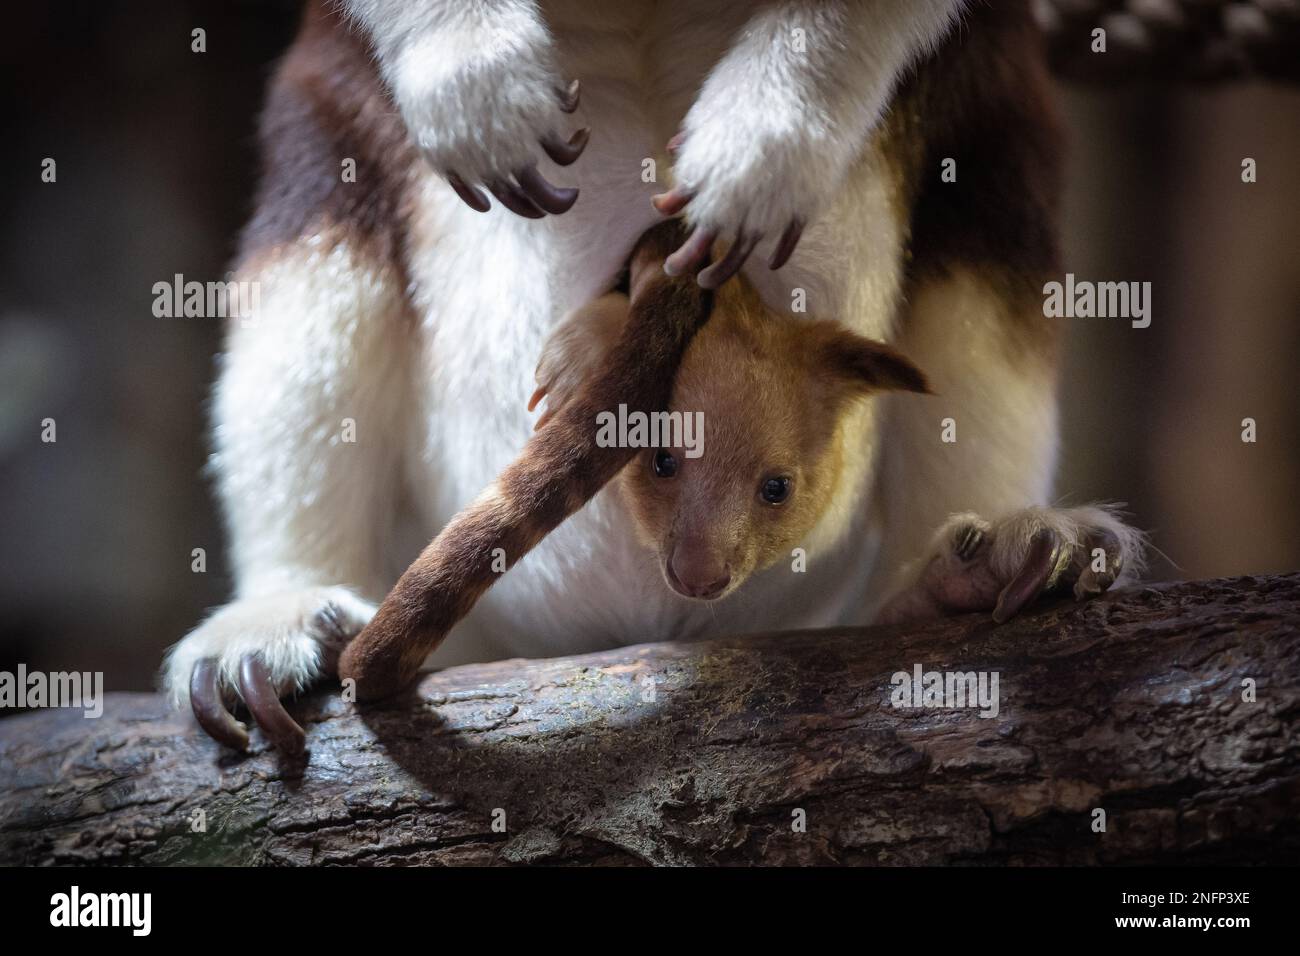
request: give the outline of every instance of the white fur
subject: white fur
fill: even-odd
[[[404,304],[396,275],[366,262],[343,236],[323,232],[253,265],[242,278],[261,282],[260,306],[246,321],[232,319],[213,404],[215,450],[211,461],[230,538],[229,560],[236,580],[235,601],[205,620],[170,653],[163,678],[174,700],[186,700],[191,665],[202,656],[217,656],[227,691],[233,691],[240,655],[262,648],[277,688],[290,693],[320,674],[320,640],[333,622],[356,634],[401,569],[394,527],[399,517],[399,459],[406,436],[400,407],[407,394]],[[347,418],[355,424],[355,442],[344,441]]]
[[[315,587],[237,600],[215,611],[182,641],[169,650],[164,666],[164,682],[175,705],[183,706],[188,702],[190,674],[202,658],[216,659],[222,684],[228,696],[239,696],[239,666],[245,654],[257,653],[265,662],[273,685],[283,694],[298,693],[321,675],[326,650],[336,655],[351,637],[360,632],[377,608],[343,587]]]
[[[566,127],[558,94],[567,84],[556,71],[551,37],[534,4],[521,0],[495,0],[491,2],[411,2],[407,0],[351,0],[349,10],[372,34],[382,71],[412,136],[434,169],[480,183],[508,177],[538,156],[538,137]]]
[[[826,209],[879,123],[897,81],[914,60],[946,33],[962,4],[957,0],[862,0],[858,2],[789,2],[759,6],[708,78],[684,122],[685,141],[675,171],[679,184],[696,194],[687,210],[691,223],[730,235],[742,229],[775,239],[791,220],[810,221]]]
[[[368,263],[346,239],[323,232],[262,263],[255,276],[262,286],[259,309],[248,322],[233,321],[214,394],[214,470],[231,537],[231,561],[240,598],[311,585],[347,583],[371,598],[383,595],[392,580],[379,560],[397,516],[398,467],[406,434],[403,410],[408,394],[409,326],[397,274]]]

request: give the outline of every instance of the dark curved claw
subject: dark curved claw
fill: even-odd
[[[978,524],[970,523],[959,529],[954,541],[953,550],[957,557],[964,562],[968,563],[976,557],[987,537],[985,531]]]
[[[1113,585],[1123,567],[1122,545],[1117,536],[1107,529],[1102,529],[1089,537],[1085,551],[1081,556],[1083,567],[1073,588],[1074,597],[1079,600],[1100,595]],[[1105,571],[1097,572],[1092,568],[1093,550],[1101,548],[1105,551],[1106,561]]]
[[[695,229],[679,249],[665,259],[663,266],[664,272],[670,276],[679,276],[698,269],[707,258],[717,235],[716,230],[704,229]]]
[[[578,79],[574,79],[565,90],[556,90],[560,100],[560,104],[559,108],[566,113],[574,113],[578,107],[580,99],[580,84]]]
[[[738,272],[753,251],[760,237],[758,234],[748,234],[741,232],[723,258],[699,273],[697,281],[701,288],[712,290],[718,288]]]
[[[680,187],[676,187],[669,191],[652,197],[652,204],[659,213],[665,216],[673,216],[680,212],[689,202],[693,197],[693,193]]]
[[[191,707],[198,722],[205,732],[219,743],[236,750],[242,751],[247,749],[249,741],[245,726],[236,720],[225,706],[219,686],[219,670],[216,660],[212,658],[204,658],[197,663],[192,671],[190,685],[190,697]]]
[[[467,206],[478,212],[487,212],[490,208],[490,203],[485,194],[478,187],[470,185],[456,173],[447,173],[447,181],[451,187]]]
[[[1039,596],[1047,585],[1057,565],[1060,543],[1054,531],[1044,528],[1036,533],[1031,540],[1025,559],[1013,580],[1002,589],[993,613],[993,619],[998,625],[1006,622]]]
[[[546,214],[532,202],[517,185],[504,181],[496,181],[488,184],[489,191],[508,209],[516,214],[528,219],[541,219]]]
[[[769,262],[769,269],[777,270],[784,266],[792,254],[800,239],[805,225],[801,220],[796,219],[791,221],[782,234]]]
[[[524,195],[544,212],[555,214],[566,213],[578,199],[579,190],[575,188],[556,187],[548,181],[538,171],[535,165],[529,165],[516,173],[516,178]]]
[[[570,136],[567,141],[562,140],[553,132],[540,139],[540,144],[549,157],[557,164],[563,166],[569,165],[576,161],[585,149],[590,135],[590,127],[583,127]]]
[[[247,654],[242,658],[240,666],[240,688],[245,704],[258,724],[277,749],[288,755],[300,754],[305,748],[305,733],[302,727],[288,714],[271,682],[267,666],[257,654]]]

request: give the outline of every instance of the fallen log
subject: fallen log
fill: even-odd
[[[345,703],[336,687],[319,689],[290,708],[308,730],[307,758],[286,763],[256,733],[249,756],[222,750],[154,694],[109,694],[103,718],[87,720],[77,711],[38,711],[0,720],[0,862],[30,864],[1050,864],[1295,862],[1300,856],[1300,577],[1299,573],[1129,588],[1082,605],[1064,601],[998,628],[977,614],[904,628],[856,628],[757,636],[697,644],[652,644],[569,658],[470,665],[424,675],[411,694],[372,705]],[[918,664],[924,671],[998,673],[997,716],[983,718],[977,708],[895,708],[893,698]]]

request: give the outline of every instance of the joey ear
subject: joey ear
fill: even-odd
[[[823,347],[823,359],[833,374],[864,391],[896,390],[932,394],[926,376],[905,355],[888,345],[856,334],[837,327]]]

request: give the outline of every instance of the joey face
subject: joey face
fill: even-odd
[[[683,446],[653,449],[641,453],[623,476],[642,538],[658,552],[665,581],[678,595],[711,601],[733,592],[751,573],[772,563],[809,532],[826,507],[838,469],[835,443],[770,423],[766,433],[736,429],[729,434],[715,424],[726,412],[707,395],[684,398],[673,410],[703,413],[705,434],[703,455],[689,458]]]
[[[925,389],[921,374],[898,354],[827,322],[804,322],[768,313],[751,293],[742,290],[737,296],[720,296],[711,319],[689,348],[677,376],[670,410],[688,415],[701,412],[704,438],[698,457],[689,457],[683,444],[645,450],[622,472],[621,485],[643,542],[657,552],[665,582],[687,599],[715,600],[734,592],[752,573],[768,567],[803,543],[839,493],[846,452],[844,421],[858,400],[877,387]]]

